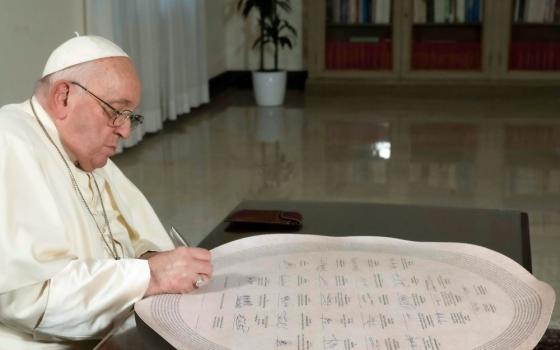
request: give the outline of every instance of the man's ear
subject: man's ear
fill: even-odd
[[[55,118],[60,119],[60,120],[65,119],[68,114],[69,100],[69,94],[70,86],[68,82],[64,81],[57,81],[51,88],[49,93],[49,97],[52,102],[53,113]]]

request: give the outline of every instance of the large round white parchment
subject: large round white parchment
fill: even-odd
[[[163,295],[145,299],[136,305],[136,313],[151,327],[174,346],[180,349],[255,349],[316,350],[479,349],[533,349],[546,329],[553,309],[555,296],[551,287],[535,278],[518,264],[505,256],[482,247],[467,244],[414,242],[382,237],[328,237],[324,236],[275,234],[251,237],[226,244],[212,250],[214,274],[210,284],[193,293],[184,295]]]

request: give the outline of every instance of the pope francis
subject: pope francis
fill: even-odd
[[[52,52],[31,98],[23,103],[7,105],[0,109],[0,310],[0,349],[74,349],[83,345],[83,340],[100,338],[111,328],[112,322],[128,312],[135,302],[146,296],[163,293],[187,293],[207,282],[212,274],[210,253],[202,248],[174,248],[159,220],[143,195],[108,158],[115,152],[119,138],[127,138],[135,126],[142,123],[143,117],[132,112],[139,104],[141,86],[132,62],[122,49],[110,41],[97,36],[78,36],[67,41]]]

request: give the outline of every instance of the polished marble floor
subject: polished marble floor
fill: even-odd
[[[464,207],[517,209],[529,212],[534,275],[560,290],[560,98],[526,95],[511,97],[468,96],[440,97],[423,93],[422,97],[379,95],[375,97],[355,96],[307,95],[291,91],[283,108],[255,108],[249,91],[227,91],[207,105],[166,125],[163,131],[146,137],[142,143],[115,157],[115,161],[147,197],[166,226],[174,225],[195,245],[242,199],[293,199],[417,204]],[[560,329],[560,308],[557,304],[551,326]]]

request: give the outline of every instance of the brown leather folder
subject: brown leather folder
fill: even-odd
[[[281,232],[290,231],[288,232],[296,231],[303,225],[303,218],[300,213],[291,211],[271,210],[243,209],[235,212],[228,216],[226,221],[230,223],[226,229],[226,231],[233,232],[247,232],[251,231],[258,232],[258,231],[269,232],[274,231]]]

